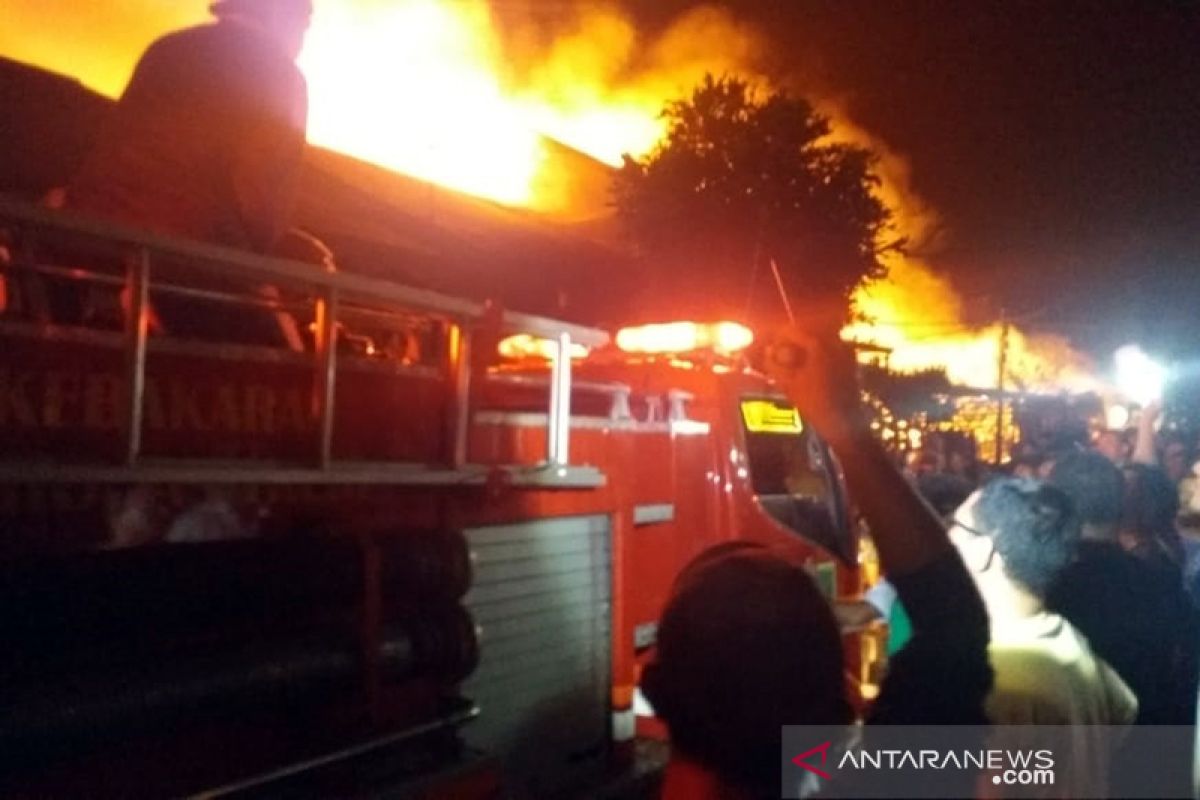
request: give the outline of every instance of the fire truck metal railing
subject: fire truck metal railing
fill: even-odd
[[[124,255],[125,277],[38,263],[26,250],[16,252],[8,269],[33,271],[79,281],[121,287],[130,301],[124,323],[125,381],[130,390],[124,413],[126,437],[123,465],[74,466],[55,463],[7,463],[0,454],[0,481],[99,482],[178,481],[182,482],[379,483],[434,485],[476,484],[487,481],[494,467],[468,464],[467,444],[471,410],[473,334],[490,313],[486,304],[364,276],[324,270],[314,264],[260,256],[235,249],[174,238],[103,222],[0,197],[0,235],[18,232],[39,242],[58,236],[118,250]],[[315,463],[310,466],[241,461],[231,464],[149,459],[142,454],[142,420],[151,314],[149,288],[211,300],[286,311],[296,305],[152,281],[157,259],[168,259],[173,264],[315,293],[314,403],[318,433]],[[405,463],[354,463],[335,459],[332,448],[338,366],[339,321],[345,314],[425,314],[447,322],[448,342],[444,376],[447,392],[445,464],[434,467]],[[546,457],[543,464],[504,466],[511,484],[572,487],[603,485],[605,477],[595,468],[570,464],[571,344],[601,347],[610,339],[604,331],[535,315],[506,311],[498,318],[502,334],[525,333],[556,342],[551,364]]]

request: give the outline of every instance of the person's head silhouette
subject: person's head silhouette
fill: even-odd
[[[210,6],[211,13],[219,19],[239,19],[250,23],[266,32],[281,45],[293,59],[298,57],[303,47],[304,39],[310,25],[313,11],[313,0],[218,0]]]

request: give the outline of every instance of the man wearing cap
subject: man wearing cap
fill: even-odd
[[[141,58],[113,116],[67,190],[66,205],[73,210],[167,233],[265,252],[271,250],[287,227],[305,142],[308,90],[296,63],[311,16],[311,0],[221,0],[210,7],[217,21],[166,35],[152,44]]]
[[[71,211],[161,233],[265,253],[276,251],[289,227],[306,140],[307,86],[296,64],[312,16],[312,0],[219,0],[210,7],[215,22],[171,33],[152,43],[139,61],[130,82],[94,146],[67,188],[61,204]],[[158,293],[152,299],[157,317],[167,332],[179,336],[303,348],[293,320],[284,313],[273,314],[219,303],[206,303]],[[208,290],[276,297],[273,287],[248,287],[231,279],[171,272],[169,276]]]

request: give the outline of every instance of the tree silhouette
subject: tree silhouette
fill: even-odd
[[[888,229],[890,213],[874,193],[879,180],[871,171],[876,158],[868,149],[828,140],[831,124],[804,99],[781,93],[760,93],[745,79],[707,76],[687,99],[669,103],[663,112],[667,122],[667,138],[643,160],[627,157],[615,180],[614,197],[619,217],[660,287],[668,284],[678,293],[706,296],[716,311],[746,316],[761,316],[764,297],[781,310],[770,262],[777,264],[792,304],[818,329],[833,330],[848,318],[849,295],[860,282],[884,273],[878,257],[889,244],[880,243]]]

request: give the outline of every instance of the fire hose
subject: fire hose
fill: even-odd
[[[368,670],[390,684],[420,679],[450,687],[471,672],[477,659],[474,623],[458,602],[470,583],[469,558],[461,534],[405,534],[394,532],[371,539],[329,536],[152,547],[4,565],[0,578],[0,681],[0,749],[11,756],[69,752],[90,742],[147,734],[180,724],[226,718],[249,712],[308,708],[345,697],[359,689]],[[364,596],[371,571],[365,567],[367,549],[374,550],[382,609],[369,654],[361,628]]]

